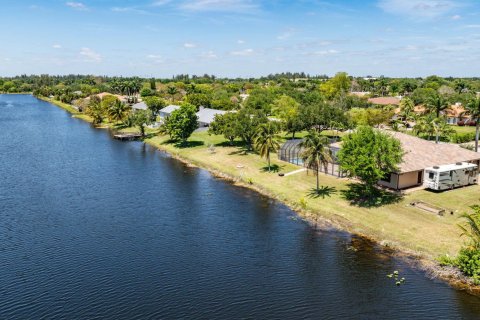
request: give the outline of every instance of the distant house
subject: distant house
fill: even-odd
[[[447,123],[450,124],[454,125],[461,121],[464,121],[470,118],[465,112],[467,111],[465,109],[460,102],[455,104],[446,109],[444,113],[447,119]]]
[[[369,98],[368,101],[369,102],[375,105],[384,106],[389,105],[398,106],[400,103],[401,99],[396,97],[377,97],[375,98]]]
[[[128,101],[127,97],[125,96],[114,94],[107,92],[103,92],[101,93],[93,95],[97,97],[101,100],[105,97],[110,95],[113,96],[114,96],[122,102],[125,103],[129,102]],[[90,100],[90,97],[88,97],[84,99],[86,100]]]
[[[133,104],[131,107],[133,111],[143,110],[147,110],[148,108],[148,107],[145,102],[138,102],[140,103]]]
[[[121,102],[126,103],[127,103],[128,99],[127,97],[122,95],[114,94],[107,92],[103,92],[95,95],[101,99],[102,99],[106,96],[111,95],[117,97]]]
[[[159,111],[159,114],[161,118],[165,118],[171,115],[172,112],[180,108],[180,106],[176,105],[169,105]]]
[[[219,114],[223,115],[224,114],[228,111],[212,109],[208,108],[200,107],[200,110],[196,113],[198,118],[199,127],[208,127],[214,120],[215,116]]]

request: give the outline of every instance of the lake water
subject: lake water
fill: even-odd
[[[96,129],[56,107],[27,95],[0,95],[0,319],[238,319],[242,318],[269,319],[338,319],[480,319],[480,299],[455,290],[440,282],[428,279],[422,272],[412,269],[367,241],[340,232],[316,230],[295,216],[287,207],[249,190],[239,188],[213,177],[206,171],[189,167],[140,142],[120,142],[112,139],[107,131]],[[386,275],[396,270],[408,281],[398,288]]]

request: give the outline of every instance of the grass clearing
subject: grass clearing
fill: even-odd
[[[446,254],[455,255],[463,243],[457,226],[459,214],[468,210],[469,206],[480,202],[480,186],[473,186],[439,193],[423,190],[417,191],[404,195],[398,202],[378,207],[362,207],[354,205],[346,200],[345,193],[350,190],[349,185],[355,181],[321,174],[320,183],[326,191],[323,196],[312,196],[312,189],[315,185],[315,175],[311,172],[304,172],[284,177],[278,176],[277,172],[265,172],[266,161],[256,154],[246,152],[237,146],[229,146],[221,136],[210,135],[206,132],[196,132],[190,137],[188,147],[174,146],[167,136],[156,136],[145,141],[201,167],[221,172],[246,183],[250,181],[257,187],[295,208],[303,208],[317,216],[327,219],[350,231],[368,236],[380,242],[389,243],[400,248],[410,250],[431,258]],[[443,208],[454,215],[447,214],[442,217],[408,205],[415,201],[423,201]],[[285,173],[298,170],[298,166],[277,160],[276,154],[272,154],[272,164],[281,172]],[[215,145],[214,153],[208,146]]]

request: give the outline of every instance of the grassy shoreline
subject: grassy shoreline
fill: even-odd
[[[249,188],[284,203],[308,221],[328,227],[332,227],[368,238],[383,246],[394,249],[396,253],[433,276],[445,280],[455,287],[479,295],[480,288],[473,286],[456,270],[440,267],[436,259],[443,254],[455,255],[463,243],[457,226],[459,214],[467,210],[468,206],[480,202],[480,186],[473,186],[441,193],[435,193],[423,190],[407,194],[399,202],[379,207],[365,208],[350,204],[343,195],[353,181],[325,175],[320,175],[321,185],[328,187],[332,192],[323,198],[308,198],[308,193],[315,184],[314,174],[299,173],[285,177],[264,171],[265,161],[255,154],[245,153],[235,146],[229,146],[222,137],[209,135],[205,132],[195,132],[190,139],[188,147],[181,147],[171,143],[167,136],[157,136],[146,138],[144,142],[166,152],[183,162],[200,167],[209,171],[214,175],[231,181],[236,185]],[[438,205],[455,213],[441,217],[412,207],[408,203],[419,200]],[[272,154],[272,164],[277,166],[279,171],[285,173],[297,170],[300,167],[277,160]],[[70,106],[47,98],[41,99],[50,102],[77,116],[78,112]],[[88,121],[88,116],[79,118]],[[215,151],[210,148],[213,144]],[[107,124],[106,128],[113,127]]]

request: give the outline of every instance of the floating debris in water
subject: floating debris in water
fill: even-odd
[[[353,246],[349,245],[346,246],[347,250],[347,251],[351,251],[356,252],[359,250]]]
[[[399,273],[396,269],[393,273],[387,275],[388,278],[393,278],[395,280],[395,284],[398,286],[405,284],[406,280],[404,277],[400,278],[399,277]]]

